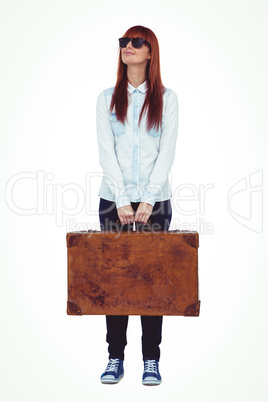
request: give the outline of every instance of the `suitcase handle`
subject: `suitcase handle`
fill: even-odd
[[[144,224],[140,222],[136,222],[135,220],[135,227],[136,231],[140,231],[138,230],[141,229],[144,231],[148,231],[152,230],[151,227],[151,221],[149,218],[146,224]],[[121,222],[119,218],[116,222],[117,227],[116,230],[119,230],[120,226],[121,228],[127,225],[129,224],[121,224]]]

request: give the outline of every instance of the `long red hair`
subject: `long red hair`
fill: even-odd
[[[128,29],[123,36],[132,38],[139,37],[147,40],[151,45],[151,58],[148,60],[146,68],[146,76],[148,88],[143,106],[141,112],[139,122],[140,123],[143,113],[147,112],[147,130],[149,131],[154,125],[156,129],[162,126],[163,100],[163,94],[165,89],[162,82],[160,70],[160,63],[159,46],[157,38],[153,31],[143,26],[137,25]],[[115,112],[118,120],[123,123],[127,116],[128,100],[127,85],[128,87],[127,72],[127,65],[122,62],[121,55],[121,48],[119,48],[118,68],[117,73],[117,79],[112,98],[110,110],[111,112],[115,106]]]

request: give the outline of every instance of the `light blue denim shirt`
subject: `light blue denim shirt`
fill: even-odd
[[[175,157],[178,128],[178,101],[176,93],[172,90],[166,88],[163,98],[163,112],[162,129],[157,130],[153,127],[148,133],[146,129],[147,113],[143,114],[140,126],[138,127],[139,116],[145,99],[147,88],[147,81],[144,81],[139,87],[135,88],[128,82],[128,105],[127,118],[124,124],[118,121],[114,110],[109,112],[114,87],[105,90],[100,93],[97,100],[97,135],[99,151],[99,162],[103,170],[103,176],[98,195],[102,198],[115,202],[117,208],[127,205],[131,205],[130,202],[145,202],[154,206],[155,202],[167,200],[173,197],[168,176]]]

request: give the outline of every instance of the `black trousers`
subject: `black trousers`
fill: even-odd
[[[159,361],[160,357],[160,350],[159,346],[162,339],[162,328],[163,316],[141,316],[142,336],[142,350],[143,360],[151,359]],[[106,322],[107,330],[106,341],[108,344],[109,359],[114,358],[119,358],[124,360],[124,350],[127,343],[127,339],[126,335],[129,316],[106,315]],[[166,200],[164,201],[156,202],[154,206],[150,217],[152,228],[156,228],[161,230],[168,231],[172,216],[171,200]],[[99,209],[99,215],[101,230],[110,230],[119,218],[117,212],[116,203],[100,198]],[[133,230],[133,224],[123,225],[124,230]],[[138,202],[131,202],[132,208],[136,211],[140,203]]]

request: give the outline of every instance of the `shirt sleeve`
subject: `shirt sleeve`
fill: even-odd
[[[123,175],[119,165],[115,151],[115,141],[114,136],[109,118],[109,111],[104,92],[101,92],[98,97],[96,110],[97,126],[97,136],[99,152],[99,163],[103,170],[104,178],[108,185],[114,197],[117,208],[127,205],[131,205],[130,200],[125,190]]]
[[[161,193],[161,191],[167,179],[175,157],[176,146],[178,131],[178,99],[176,94],[172,89],[167,100],[166,110],[164,115],[162,131],[160,142],[160,147],[157,159],[156,160],[155,165],[150,176],[149,182],[145,192],[140,200],[154,206],[157,198]]]

